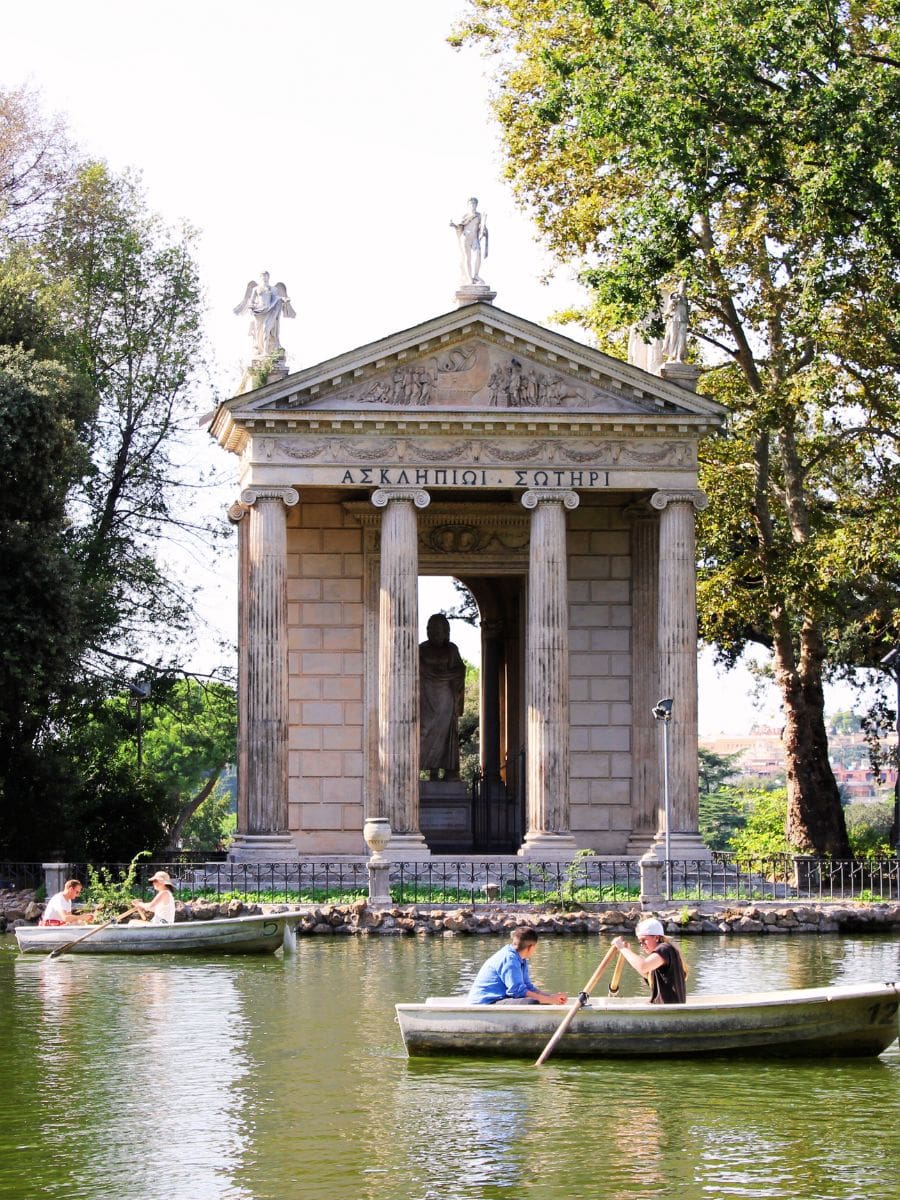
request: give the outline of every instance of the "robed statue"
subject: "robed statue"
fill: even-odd
[[[420,695],[420,769],[428,771],[432,780],[437,780],[442,769],[444,780],[459,780],[459,744],[458,721],[463,711],[466,668],[455,643],[451,642],[449,621],[442,613],[430,616],[427,625],[427,640],[419,645]]]
[[[285,284],[280,282],[270,286],[268,271],[262,271],[260,283],[252,279],[248,284],[243,299],[233,310],[237,316],[249,310],[251,317],[249,333],[254,345],[254,358],[261,358],[274,354],[282,349],[280,341],[280,319],[282,315],[289,318],[295,317],[296,313],[288,296]]]

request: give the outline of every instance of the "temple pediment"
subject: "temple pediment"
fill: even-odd
[[[361,416],[386,411],[396,417],[442,411],[489,415],[504,412],[550,418],[564,413],[632,418],[704,418],[718,425],[724,412],[718,405],[663,379],[486,303],[477,303],[295,373],[225,402],[233,417],[239,420],[324,410],[336,414],[351,411]]]

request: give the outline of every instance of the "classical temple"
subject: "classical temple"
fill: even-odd
[[[705,500],[697,485],[698,442],[721,425],[724,410],[694,391],[698,371],[682,361],[662,363],[657,374],[618,360],[496,307],[486,287],[461,290],[458,308],[290,375],[279,359],[269,361],[267,380],[219,406],[210,431],[240,462],[240,495],[228,513],[237,527],[239,550],[239,801],[235,859],[249,861],[364,853],[363,820],[382,815],[392,824],[391,858],[414,859],[437,853],[515,853],[541,860],[569,858],[579,847],[610,855],[639,855],[660,844],[663,785],[662,738],[652,710],[662,696],[674,701],[665,744],[673,857],[704,854],[697,828],[697,658],[694,521]],[[481,770],[473,792],[456,781],[424,778],[419,768],[418,577],[455,576],[470,590],[479,607],[482,649],[480,726]]]

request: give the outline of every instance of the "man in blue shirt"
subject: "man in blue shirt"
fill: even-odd
[[[520,926],[512,931],[509,945],[492,955],[481,967],[472,985],[466,1002],[470,1004],[497,1004],[514,1005],[537,1004],[564,1004],[567,1000],[566,993],[548,993],[536,988],[530,978],[528,963],[534,952],[538,939],[536,931],[530,927]]]

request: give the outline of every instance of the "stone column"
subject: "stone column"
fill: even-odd
[[[531,512],[526,649],[526,789],[527,831],[519,855],[539,859],[569,859],[578,848],[569,830],[570,807],[569,788],[569,690],[567,563],[565,510],[576,508],[580,500],[574,491],[549,489],[525,491],[521,502]]]
[[[238,668],[237,691],[237,813],[236,831],[239,835],[249,832],[248,802],[248,755],[246,731],[248,660],[247,598],[249,593],[249,573],[248,558],[249,544],[248,531],[249,521],[245,519],[251,510],[238,499],[228,508],[228,519],[236,527],[238,558],[238,614],[237,637]]]
[[[245,679],[240,690],[246,703],[240,729],[246,750],[246,829],[239,829],[230,854],[234,861],[282,861],[297,857],[288,830],[287,773],[288,693],[286,562],[286,508],[298,504],[299,494],[291,487],[260,487],[243,490],[240,501],[247,508],[246,559],[246,585],[242,586],[241,621],[246,629]]]
[[[632,752],[633,765],[632,830],[627,846],[627,853],[640,856],[650,848],[659,829],[659,798],[661,794],[661,738],[651,711],[659,699],[658,607],[659,585],[659,515],[651,507],[634,505],[628,512],[632,516],[631,539],[632,571]]]
[[[430,854],[419,827],[419,673],[418,650],[418,536],[416,508],[425,508],[431,500],[426,490],[411,488],[378,488],[372,495],[373,506],[384,509],[381,523],[378,658],[379,707],[378,718],[378,740],[380,811],[368,815],[388,818],[392,833],[387,855],[394,860],[421,858]]]
[[[698,776],[696,564],[695,545],[695,512],[706,508],[707,498],[700,491],[658,491],[651,498],[652,507],[660,511],[659,548],[659,699],[671,697],[674,702],[669,730],[669,794],[671,823],[670,844],[673,859],[709,858],[710,852],[703,844],[698,827],[699,781]],[[655,854],[665,856],[663,806],[663,790],[661,786],[659,830],[654,845]],[[658,727],[657,734],[661,744],[663,731]]]

